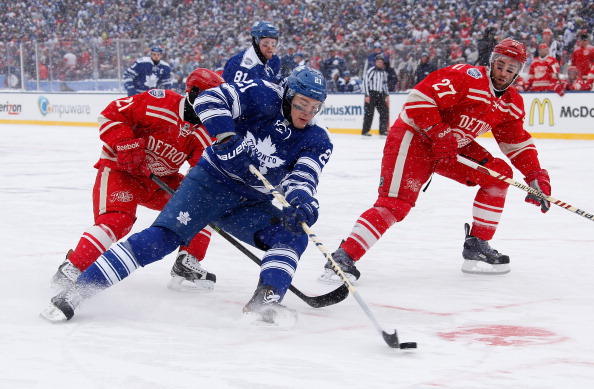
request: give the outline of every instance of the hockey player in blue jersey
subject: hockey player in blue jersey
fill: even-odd
[[[268,21],[258,21],[252,25],[251,32],[252,44],[249,48],[242,51],[230,58],[225,65],[222,75],[226,82],[244,82],[250,80],[260,79],[279,84],[282,78],[280,74],[281,62],[279,57],[275,54],[277,47],[279,35],[278,29]]]
[[[208,224],[212,223],[239,239],[264,251],[258,285],[253,296],[243,309],[245,319],[272,326],[291,327],[297,320],[297,312],[280,304],[290,285],[300,257],[306,248],[308,239],[301,226],[301,221],[313,226],[318,217],[318,203],[315,197],[319,177],[332,152],[333,147],[327,130],[316,124],[314,117],[320,110],[327,94],[325,80],[320,72],[304,65],[294,69],[283,87],[261,80],[225,84],[204,92],[195,99],[194,109],[207,130],[217,141],[205,150],[201,159],[190,171],[177,191],[150,227],[115,245],[79,276],[74,286],[52,298],[50,306],[41,313],[42,317],[53,322],[65,321],[73,317],[74,311],[81,301],[127,277],[133,270],[161,259],[182,244],[189,242],[194,235]],[[255,166],[273,185],[282,189],[291,207],[280,209],[273,205],[270,194],[249,170],[250,165]]]
[[[150,57],[143,57],[136,60],[123,74],[123,83],[129,97],[155,88],[160,89],[171,89],[172,84],[171,75],[171,70],[170,65],[166,62],[161,60],[163,52],[162,48],[158,46],[153,46],[150,50]]]

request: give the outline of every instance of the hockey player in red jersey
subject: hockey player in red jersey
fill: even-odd
[[[468,186],[479,186],[473,204],[473,226],[465,224],[466,237],[463,246],[462,272],[480,274],[504,274],[509,272],[509,258],[490,247],[489,242],[494,237],[504,206],[508,184],[457,162],[458,155],[471,159],[508,177],[512,177],[512,168],[503,160],[495,157],[475,141],[476,137],[490,131],[504,154],[523,175],[529,185],[549,195],[551,190],[548,172],[541,168],[537,151],[531,136],[523,127],[524,105],[522,98],[514,88],[509,88],[521,71],[526,61],[526,50],[524,44],[508,38],[495,45],[488,67],[457,64],[432,72],[411,91],[398,118],[391,128],[384,148],[378,197],[373,206],[361,214],[347,239],[343,241],[333,257],[351,280],[359,279],[360,273],[355,265],[392,225],[403,220],[415,204],[421,189],[434,172]],[[328,283],[339,279],[328,263],[320,279]],[[528,195],[526,201],[540,206],[543,213],[548,211],[550,204],[544,200]]]
[[[134,96],[114,100],[99,115],[99,136],[103,144],[100,158],[94,167],[98,169],[93,191],[94,224],[85,231],[74,250],[70,250],[51,281],[57,287],[66,288],[72,285],[80,273],[94,263],[101,254],[109,249],[111,245],[129,233],[135,221],[138,206],[160,211],[171,197],[149,177],[152,173],[173,188],[177,188],[185,176],[178,171],[185,161],[194,166],[201,156],[204,149],[213,142],[192,108],[193,102],[200,92],[224,83],[223,77],[207,69],[198,68],[191,73],[186,82],[187,86],[185,97],[169,90],[153,89]],[[211,231],[207,228],[199,232],[188,246],[181,247],[171,272],[172,278],[168,286],[175,290],[186,289],[204,291],[212,290],[216,281],[216,276],[202,268],[199,262],[203,259],[210,240]]]
[[[560,68],[557,59],[549,55],[549,48],[545,43],[538,45],[538,56],[534,58],[529,68],[526,90],[534,92],[550,92],[554,91],[562,95],[563,95],[563,89],[559,79]]]

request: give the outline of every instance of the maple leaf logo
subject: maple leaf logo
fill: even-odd
[[[245,138],[248,145],[254,149],[258,158],[260,162],[259,170],[262,174],[266,174],[268,172],[268,168],[272,168],[280,166],[286,162],[282,159],[275,155],[276,151],[276,147],[272,142],[271,136],[268,136],[262,140],[256,139],[251,132],[248,132]]]
[[[153,74],[152,74],[145,76],[145,80],[144,85],[150,89],[156,87],[158,80],[158,79],[157,75]]]
[[[179,215],[177,218],[177,220],[181,223],[185,225],[187,225],[190,220],[193,220],[189,217],[189,213],[187,212],[180,211]]]

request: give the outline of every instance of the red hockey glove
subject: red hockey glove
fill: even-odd
[[[546,169],[542,169],[529,173],[524,179],[530,187],[539,191],[548,196],[550,196],[551,192],[550,178],[548,173]],[[541,212],[546,213],[550,208],[550,202],[533,194],[528,194],[525,199],[526,202],[536,205],[541,207]]]
[[[560,97],[564,96],[565,92],[565,87],[562,83],[558,83],[555,87],[554,90]]]
[[[126,141],[120,142],[115,145],[115,149],[117,153],[117,162],[120,168],[134,175],[149,176],[151,172],[147,165],[145,148],[146,140],[138,138]]]
[[[456,161],[458,153],[458,142],[454,135],[453,130],[442,123],[435,126],[430,130],[427,133],[433,142],[432,147],[432,151],[436,160],[441,163],[450,163]]]

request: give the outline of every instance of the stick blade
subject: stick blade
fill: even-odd
[[[389,347],[394,348],[399,348],[400,345],[399,342],[398,336],[396,330],[395,330],[393,334],[389,334],[382,330],[382,334],[385,341],[388,345]]]
[[[309,305],[314,308],[319,308],[328,306],[336,304],[344,300],[349,294],[349,290],[347,286],[343,284],[338,288],[326,294],[318,296],[310,297],[312,296],[307,296],[301,293],[296,293],[296,291],[291,289],[294,293],[298,295],[301,299]]]

